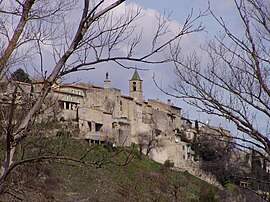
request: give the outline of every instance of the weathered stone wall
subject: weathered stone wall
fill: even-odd
[[[215,176],[211,174],[200,169],[199,162],[187,161],[186,161],[181,164],[177,164],[173,169],[184,172],[187,171],[191,174],[198,177],[199,178],[213,185],[219,187],[217,188],[223,189],[222,185],[219,183]]]
[[[132,142],[131,132],[131,128],[130,124],[129,124],[122,122],[117,122],[119,123],[114,123],[113,125],[112,142],[116,143],[117,145],[124,146],[130,146]]]
[[[174,130],[172,123],[166,112],[154,109],[152,109],[153,118],[153,122],[154,122],[156,128],[160,130],[162,135],[166,137],[172,137],[174,134],[173,130]]]
[[[87,99],[86,106],[89,107],[107,112],[112,113],[114,117],[120,117],[121,115],[120,105],[121,97],[121,91],[117,89],[112,88],[106,89],[101,88],[97,87],[91,87],[87,92]]]
[[[143,107],[142,114],[143,112],[142,117],[142,122],[146,124],[153,124],[152,107],[146,102],[145,101],[142,107]]]
[[[103,111],[97,110],[88,107],[78,108],[79,120],[79,127],[83,138],[90,139],[98,139],[103,141],[112,138],[112,115],[108,113],[104,113]],[[100,125],[98,127],[97,123],[98,124]]]
[[[169,113],[169,108],[171,107],[167,104],[157,100],[150,99],[148,100],[149,106],[150,104],[152,108],[157,110],[162,111]]]
[[[166,160],[170,160],[170,161],[174,162],[175,166],[180,165],[181,165],[186,161],[187,157],[187,143],[183,142],[176,142],[175,139],[169,138],[165,138],[167,139],[162,138],[159,146],[158,147],[153,149],[150,154],[150,158],[151,158],[156,161],[163,164]]]
[[[151,134],[153,129],[152,129],[151,125],[142,123],[143,122],[132,122],[131,127],[131,142],[138,144],[138,136],[141,134],[145,134],[143,133],[150,134]]]
[[[127,98],[129,97],[123,97],[122,95],[120,102],[121,100],[120,105],[120,117],[124,117],[128,119],[129,121],[131,118],[131,113],[130,108],[133,106],[131,106],[133,103],[133,99]]]

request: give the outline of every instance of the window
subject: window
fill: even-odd
[[[122,101],[120,101],[120,111],[124,110],[122,108]]]
[[[184,146],[183,144],[182,149],[185,150],[185,145]]]
[[[100,130],[103,125],[103,124],[96,123],[95,126],[95,130],[96,132],[100,131]]]
[[[91,122],[88,122],[89,130],[92,131],[92,129],[91,124],[92,126]]]
[[[60,101],[59,100],[59,105],[61,109],[64,109],[64,102]]]
[[[73,99],[71,95],[67,95],[66,98],[67,101],[72,101]]]
[[[136,91],[136,82],[133,82],[133,91]]]
[[[183,159],[185,159],[185,155],[183,155]]]
[[[74,94],[75,94],[75,90],[70,91]]]

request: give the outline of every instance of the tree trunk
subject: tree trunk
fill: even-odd
[[[8,169],[12,163],[15,152],[15,147],[12,146],[13,139],[12,135],[13,131],[13,119],[16,106],[15,105],[17,95],[17,87],[16,85],[12,94],[12,98],[10,108],[9,115],[8,124],[6,132],[6,153],[5,158],[1,164],[1,168],[0,185],[0,195],[3,191],[3,184],[5,180],[6,176],[8,172]]]

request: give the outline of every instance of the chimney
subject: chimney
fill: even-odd
[[[104,80],[104,86],[103,84],[104,89],[110,89],[111,87],[111,82],[108,80]]]
[[[170,105],[171,105],[171,100],[169,99],[167,99],[167,104]]]

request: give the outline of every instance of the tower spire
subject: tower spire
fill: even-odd
[[[138,73],[137,68],[136,68],[132,77],[130,81],[129,80],[130,95],[133,99],[139,102],[142,102],[143,100],[142,81],[143,82],[140,77]]]
[[[139,75],[137,71],[137,68],[136,68],[132,77],[131,80],[141,80]]]

